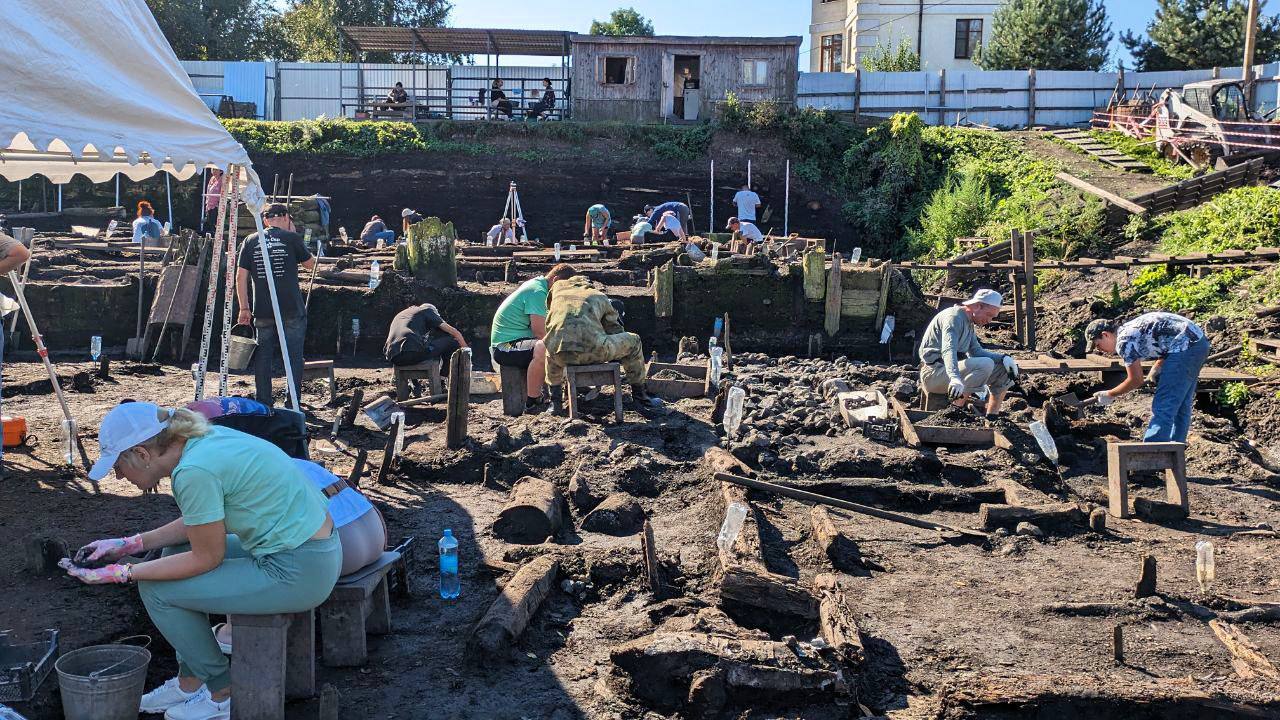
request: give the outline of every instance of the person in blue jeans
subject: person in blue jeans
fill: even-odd
[[[1143,361],[1155,360],[1151,373],[1157,385],[1152,405],[1152,417],[1143,438],[1144,442],[1186,442],[1190,426],[1199,373],[1210,352],[1210,345],[1205,332],[1191,320],[1169,312],[1149,312],[1121,325],[1112,320],[1098,319],[1087,325],[1085,338],[1093,347],[1106,353],[1117,354],[1127,369],[1127,378],[1114,388],[1096,392],[1098,406],[1109,406],[1116,398],[1141,386],[1144,381]]]
[[[267,206],[262,218],[267,240],[268,262],[263,262],[258,232],[247,237],[239,252],[236,290],[239,308],[237,324],[253,323],[258,337],[254,360],[255,370],[256,399],[264,405],[273,405],[273,368],[280,344],[267,278],[268,267],[274,281],[295,394],[300,400],[303,363],[303,346],[307,325],[306,301],[300,288],[299,269],[310,270],[317,260],[306,247],[302,236],[296,233],[286,205],[276,203]],[[252,303],[249,298],[251,285],[253,289]]]

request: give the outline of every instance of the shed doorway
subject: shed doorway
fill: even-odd
[[[672,114],[676,120],[698,121],[702,113],[701,68],[701,55],[675,55],[671,75],[665,84],[670,88],[673,97]]]

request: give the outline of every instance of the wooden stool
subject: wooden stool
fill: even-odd
[[[234,614],[227,617],[232,626],[234,652],[231,661],[231,680],[235,698],[231,712],[232,720],[284,720],[286,699],[308,698],[315,695],[315,614],[312,609],[301,613],[262,615]]]
[[[329,388],[329,401],[332,402],[336,399],[336,383],[334,365],[333,360],[304,361],[302,382],[318,379],[327,379]]]
[[[522,416],[525,410],[527,391],[527,367],[511,366],[498,364],[500,379],[502,403],[504,415],[515,417]]]
[[[409,380],[429,380],[431,395],[445,394],[444,384],[441,378],[441,360],[437,358],[413,365],[399,366],[394,366],[394,379],[396,391],[396,401],[407,401],[410,397]]]
[[[1130,516],[1128,505],[1128,476],[1133,471],[1163,470],[1165,474],[1167,502],[1179,506],[1185,511],[1190,511],[1185,469],[1185,442],[1122,442],[1108,444],[1109,515],[1122,518]]]
[[[368,659],[366,634],[382,635],[390,632],[391,626],[388,575],[401,564],[401,554],[394,551],[384,551],[378,560],[340,579],[326,602],[319,607],[322,643],[322,662],[328,667],[347,667],[364,665]]]
[[[624,416],[623,409],[621,371],[619,363],[613,362],[591,365],[566,367],[567,397],[570,420],[579,418],[577,395],[578,387],[606,386],[612,384],[614,388],[614,406],[616,422],[621,423]]]
[[[932,393],[928,392],[921,387],[919,403],[919,409],[924,411],[931,412],[944,409],[950,402],[949,396],[945,393]]]

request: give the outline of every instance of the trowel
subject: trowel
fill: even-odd
[[[1074,392],[1070,392],[1063,395],[1052,398],[1052,400],[1059,402],[1068,407],[1073,408],[1083,408],[1097,403],[1097,397],[1092,395],[1082,400]]]

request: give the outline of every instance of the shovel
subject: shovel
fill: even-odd
[[[362,407],[363,414],[367,417],[381,430],[387,429],[391,423],[391,417],[394,412],[403,412],[399,405],[391,398],[383,396]]]

